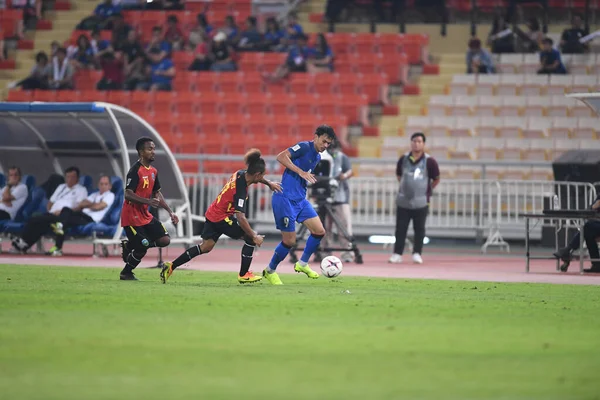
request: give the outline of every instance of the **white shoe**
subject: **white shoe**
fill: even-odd
[[[414,263],[419,264],[423,264],[423,260],[420,254],[419,253],[415,253],[412,255],[412,259]]]
[[[393,254],[388,261],[388,263],[402,263],[402,255],[398,254]]]

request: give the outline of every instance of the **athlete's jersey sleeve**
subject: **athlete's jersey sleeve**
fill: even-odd
[[[295,145],[289,148],[288,151],[290,152],[291,156],[291,160],[293,161],[301,157],[307,153],[308,153],[310,149],[310,145],[306,142],[300,142]]]
[[[236,190],[235,194],[233,198],[234,206],[235,211],[245,213],[247,194],[247,185],[244,173],[239,173],[236,180]]]
[[[161,186],[159,182],[158,173],[157,171],[156,175],[153,188],[153,193],[155,193],[161,190]]]
[[[139,184],[139,176],[138,171],[139,169],[137,164],[133,164],[135,165],[128,171],[126,178],[126,185],[125,189],[129,189],[135,192]]]

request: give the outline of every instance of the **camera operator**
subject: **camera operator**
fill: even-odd
[[[338,183],[337,188],[333,193],[332,203],[332,211],[342,226],[347,230],[348,236],[352,236],[351,214],[351,210],[349,202],[350,192],[348,180],[353,174],[349,157],[342,152],[339,142],[336,140],[326,151],[331,158],[331,170],[330,177],[334,179]],[[326,235],[324,239],[323,247],[330,247],[334,241],[332,230],[333,218],[327,215],[325,223]],[[354,252],[347,251],[341,254],[341,260],[344,262],[352,262],[354,259]],[[352,244],[338,231],[338,236],[341,247],[350,248]],[[330,157],[323,156],[324,160]]]

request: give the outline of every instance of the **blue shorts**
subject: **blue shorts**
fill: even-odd
[[[295,224],[297,222],[301,223],[310,218],[317,217],[317,213],[311,204],[306,198],[298,201],[291,200],[280,194],[273,194],[272,199],[272,204],[273,212],[277,229],[284,232],[295,232],[296,227]]]

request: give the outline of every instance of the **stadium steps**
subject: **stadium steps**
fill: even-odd
[[[49,52],[51,43],[55,40],[62,43],[68,38],[75,27],[83,18],[91,14],[97,5],[96,1],[87,0],[85,1],[75,1],[69,5],[69,4],[63,1],[57,8],[61,10],[46,11],[44,15],[45,20],[51,21],[52,25],[52,30],[37,30],[28,36],[33,42],[33,49],[21,49],[16,52],[16,69],[9,71],[0,71],[0,86],[2,99],[6,98],[8,92],[7,85],[13,81],[23,79],[28,76],[31,69],[35,63],[35,54],[40,51]]]

